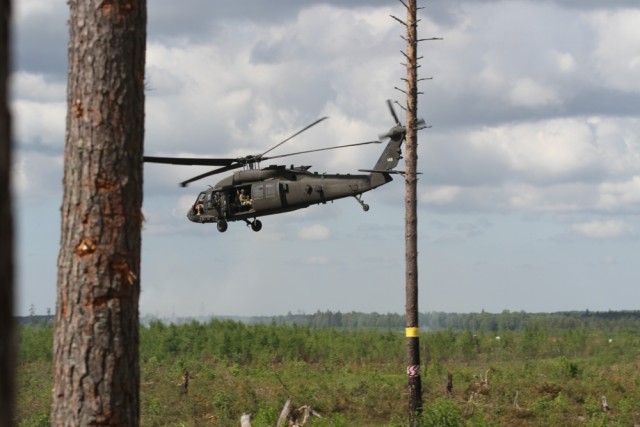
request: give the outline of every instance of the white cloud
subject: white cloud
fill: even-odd
[[[562,184],[543,187],[538,187],[521,183],[520,185],[510,185],[505,187],[506,197],[505,205],[508,210],[513,210],[523,212],[548,212],[552,213],[575,212],[585,208],[591,204],[590,198],[592,194],[590,188],[581,184]]]
[[[17,152],[15,158],[12,170],[12,183],[15,191],[18,196],[26,201],[31,205],[38,204],[39,201],[53,197],[57,197],[61,196],[62,186],[63,164],[64,160],[62,155],[51,156],[33,151],[31,152]]]
[[[496,211],[577,212],[582,210],[604,212],[622,211],[627,213],[640,212],[640,129],[636,118],[590,117],[573,117],[481,127],[459,132],[431,133],[421,147],[419,168],[424,174],[419,183],[426,185],[421,192],[421,202],[439,209],[476,209]]]
[[[640,92],[640,86],[637,81],[640,73],[640,27],[638,23],[640,19],[640,10],[634,9],[617,9],[613,11],[601,11],[595,13],[590,17],[598,36],[597,47],[593,53],[593,61],[601,79],[612,88],[623,91]]]
[[[502,163],[510,171],[527,180],[547,182],[557,180],[576,179],[580,175],[594,168],[598,158],[598,152],[590,127],[582,121],[573,119],[554,119],[545,121],[483,128],[469,133],[469,145],[472,150],[493,157],[498,164]],[[480,169],[483,165],[477,165]]]
[[[631,234],[631,229],[623,221],[615,220],[608,220],[604,221],[593,221],[575,224],[571,227],[575,232],[584,237],[596,239],[607,239],[624,237]]]
[[[599,199],[597,205],[601,209],[609,211],[632,211],[636,212],[640,211],[640,176],[632,176],[630,180],[622,182],[605,182],[599,185]]]
[[[20,143],[37,144],[47,146],[50,148],[56,148],[61,152],[64,146],[65,134],[66,102],[53,102],[47,103],[22,100],[17,100],[13,102],[14,116],[14,121],[16,140]]]
[[[188,141],[194,152],[243,155],[263,151],[322,115],[329,115],[331,120],[288,143],[289,152],[371,140],[392,125],[383,102],[388,97],[379,89],[402,75],[395,63],[389,63],[388,58],[397,54],[389,38],[398,39],[397,48],[402,46],[397,27],[389,16],[390,10],[373,8],[351,9],[322,5],[304,9],[295,20],[273,24],[265,23],[246,25],[238,32],[215,34],[222,39],[205,39],[196,44],[172,41],[151,41],[148,46],[147,63],[150,88],[147,112],[147,148],[157,151],[169,151]],[[341,155],[317,154],[313,159],[338,159],[345,168],[370,167],[370,162],[362,164],[358,155],[342,151]],[[381,125],[371,126],[372,115]]]
[[[317,224],[301,229],[298,233],[298,237],[303,240],[324,240],[328,239],[331,235],[330,229],[322,225]]]
[[[454,186],[435,186],[431,187],[428,187],[421,192],[419,201],[426,204],[431,205],[439,205],[448,204],[454,201],[461,192],[461,188]]]
[[[575,56],[570,52],[556,52],[555,56],[556,56],[557,63],[558,69],[564,73],[570,73],[576,70],[577,66],[577,62]]]
[[[54,9],[58,9],[56,3],[51,1],[33,0],[21,0],[15,3],[16,15],[16,19],[19,20],[24,19],[30,15],[39,14],[44,14],[52,12]]]
[[[479,80],[481,84],[481,90],[488,94],[493,94],[497,91],[502,91],[506,85],[506,78],[500,69],[489,63],[485,64],[483,68],[479,74]]]
[[[57,82],[48,82],[42,74],[35,74],[22,71],[19,71],[11,75],[12,83],[12,90],[14,98],[24,100],[59,103],[66,100],[66,84]]]
[[[544,106],[552,106],[559,105],[561,102],[558,95],[555,90],[536,81],[530,78],[522,78],[514,82],[509,93],[509,98],[512,105],[519,107],[530,107],[534,108]]]

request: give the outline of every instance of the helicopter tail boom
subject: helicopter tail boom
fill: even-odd
[[[370,172],[370,176],[372,188],[374,188],[384,184],[392,180],[391,174],[394,173],[393,169],[397,166],[402,156],[401,146],[405,138],[404,132],[400,132],[398,133],[394,133],[381,155],[374,166],[371,170],[366,170],[366,172]]]

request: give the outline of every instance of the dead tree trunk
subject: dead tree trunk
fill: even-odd
[[[11,152],[12,148],[11,135],[11,117],[9,112],[7,91],[9,72],[10,10],[11,2],[7,0],[0,0],[0,7],[0,409],[0,426],[13,426],[14,402],[15,342],[14,305],[13,223],[12,206],[10,186]]]
[[[408,379],[410,426],[417,426],[417,415],[422,412],[422,387],[421,382],[419,340],[418,279],[417,217],[417,95],[417,24],[416,17],[417,11],[416,0],[408,0],[407,5],[407,39],[406,66],[407,70],[406,85],[407,102],[406,107],[406,155],[405,162],[406,166],[405,185],[405,244],[406,266],[406,311],[407,343],[407,369]]]
[[[440,38],[422,39],[417,39],[417,0],[400,0],[407,10],[406,22],[393,16],[392,17],[405,26],[407,31],[406,42],[407,50],[405,54],[406,64],[406,90],[401,90],[406,96],[406,106],[405,163],[406,167],[405,176],[405,237],[406,285],[406,327],[407,349],[407,373],[408,377],[410,426],[416,426],[419,422],[419,416],[423,408],[419,343],[418,277],[418,255],[417,238],[418,234],[417,207],[417,166],[418,152],[417,131],[425,126],[424,122],[417,118],[418,93],[417,85],[419,80],[417,76],[419,58],[417,52],[418,42],[428,40],[441,40]]]
[[[70,10],[68,63],[67,112],[64,176],[64,192],[61,213],[61,237],[58,268],[56,318],[54,344],[54,381],[51,426],[139,426],[139,377],[138,346],[140,275],[143,134],[144,130],[144,74],[146,39],[146,0],[114,0],[94,1],[68,0]]]

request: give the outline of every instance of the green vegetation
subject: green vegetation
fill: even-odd
[[[326,312],[256,320],[251,324],[228,320],[194,321],[178,324],[153,321],[141,328],[141,410],[143,426],[237,426],[241,413],[251,413],[253,427],[274,426],[287,398],[292,398],[295,406],[309,405],[324,417],[311,421],[310,426],[406,426],[405,340],[402,326],[389,327],[380,323],[395,322],[395,315]],[[504,312],[498,315],[483,313],[466,315],[432,314],[431,332],[421,335],[422,357],[427,361],[422,373],[425,405],[423,426],[628,426],[640,423],[640,319],[637,312],[534,314]],[[52,380],[52,328],[48,323],[24,324],[20,330],[20,356],[17,426],[48,426]],[[451,374],[453,391],[446,394],[447,374]],[[315,322],[324,322],[324,327],[310,327]],[[603,412],[603,396],[610,409]],[[185,393],[185,371],[190,379]]]

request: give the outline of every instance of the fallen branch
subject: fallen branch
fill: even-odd
[[[320,414],[307,405],[304,405],[294,410],[291,399],[288,399],[283,408],[277,423],[277,427],[303,427],[311,417],[322,418]]]

